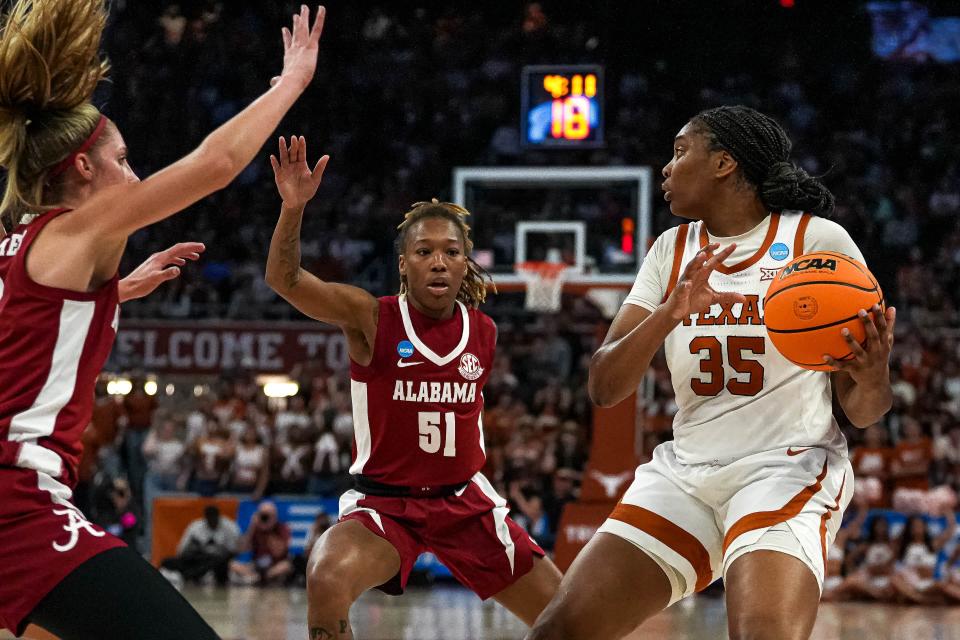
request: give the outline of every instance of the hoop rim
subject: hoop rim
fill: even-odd
[[[517,272],[533,274],[545,279],[550,279],[559,277],[564,272],[572,267],[564,263],[558,263],[542,261],[528,261],[516,264],[515,268]]]

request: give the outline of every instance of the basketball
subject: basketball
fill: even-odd
[[[865,344],[866,333],[863,321],[858,318],[858,311],[879,304],[883,309],[883,294],[875,278],[863,264],[852,258],[836,252],[818,252],[803,255],[793,260],[777,273],[766,294],[764,305],[764,320],[769,337],[780,353],[796,365],[809,370],[828,371],[832,368],[821,360],[825,353],[840,361],[851,359],[853,355],[840,331],[846,327],[861,345]]]

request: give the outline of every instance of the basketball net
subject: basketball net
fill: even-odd
[[[530,262],[516,264],[516,271],[526,284],[525,309],[532,311],[547,312],[557,312],[561,307],[561,297],[563,285],[567,274],[567,265],[563,263],[549,262]]]

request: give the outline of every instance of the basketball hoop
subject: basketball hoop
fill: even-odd
[[[567,274],[567,264],[555,262],[540,262],[530,261],[515,265],[517,273],[524,281],[526,286],[525,308],[530,311],[555,312],[561,308],[561,297],[563,285]]]

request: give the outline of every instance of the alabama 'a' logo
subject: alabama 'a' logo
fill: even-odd
[[[63,530],[69,533],[70,537],[68,541],[62,544],[57,543],[56,541],[52,542],[53,548],[59,552],[66,552],[72,550],[78,542],[81,529],[95,537],[103,537],[106,535],[104,531],[99,531],[92,526],[83,516],[80,512],[72,508],[65,508],[63,509],[56,509],[52,512],[56,515],[63,515],[67,516],[68,522],[63,526]]]
[[[480,366],[480,362],[478,358],[472,354],[466,353],[461,357],[460,361],[459,372],[465,379],[473,381],[479,378],[483,373],[484,369]]]

